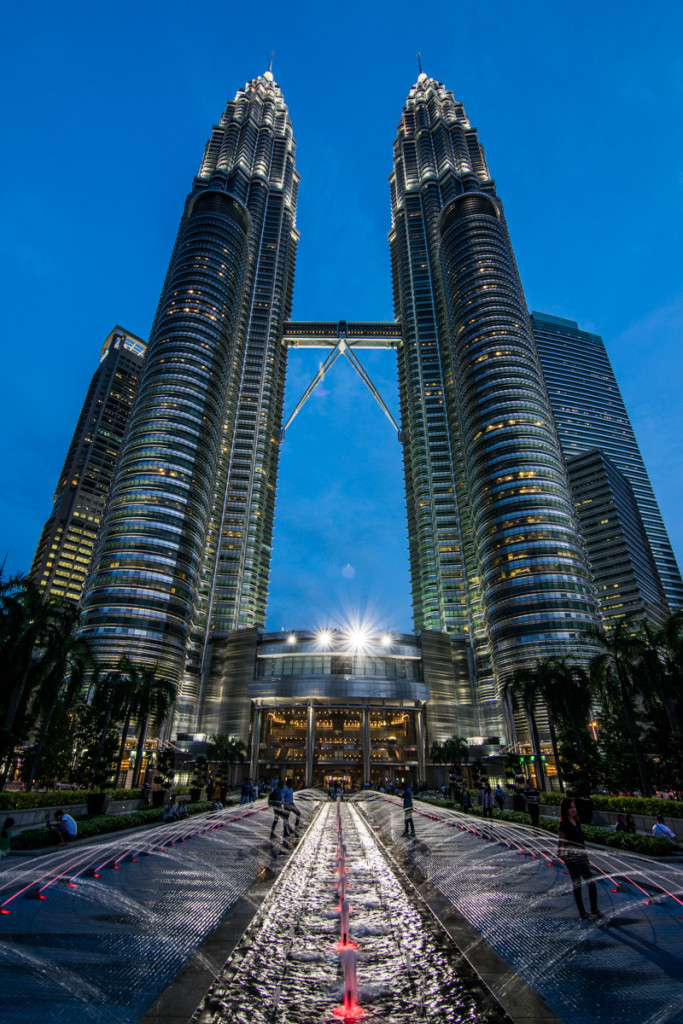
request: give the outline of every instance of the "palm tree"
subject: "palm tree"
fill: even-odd
[[[2,726],[0,730],[0,757],[9,758],[16,741],[14,730],[20,711],[28,707],[32,689],[37,677],[38,652],[50,619],[53,607],[51,603],[33,582],[16,575],[0,584],[0,674],[3,684],[0,702],[2,706]]]
[[[591,659],[591,672],[598,694],[603,694],[607,702],[616,699],[620,702],[635,758],[643,795],[649,796],[651,791],[636,718],[634,703],[642,691],[642,687],[639,683],[639,674],[642,681],[642,667],[645,651],[645,644],[642,638],[631,634],[626,623],[620,622],[607,634],[601,631],[596,632],[596,638],[605,652]]]
[[[146,737],[149,724],[161,724],[175,701],[176,697],[176,687],[170,680],[156,677],[157,666],[142,665],[134,666],[129,663],[127,671],[134,676],[135,684],[130,704],[130,716],[137,719],[137,752],[133,772],[132,788],[137,788],[139,784]]]
[[[41,663],[41,677],[35,691],[34,702],[40,709],[40,729],[34,752],[33,760],[26,784],[27,792],[31,789],[38,770],[53,714],[60,700],[72,700],[82,691],[86,671],[91,661],[89,646],[85,640],[78,637],[75,632],[79,615],[78,609],[71,603],[55,598],[42,642]]]
[[[681,683],[683,679],[683,610],[679,610],[669,616],[658,630],[653,630],[648,622],[642,623],[642,635],[644,642],[642,667],[645,680],[643,696],[646,701],[655,698],[660,700],[665,712],[675,741],[681,741],[682,734],[675,703],[676,699],[681,694]]]
[[[517,706],[521,706],[527,718],[534,751],[534,759],[539,789],[545,790],[545,774],[543,768],[540,739],[536,717],[538,704],[542,694],[542,678],[533,668],[524,667],[515,670],[505,682],[503,688],[503,697],[511,703],[513,712]]]
[[[234,737],[224,734],[216,734],[211,737],[211,743],[209,749],[210,755],[210,759],[220,762],[222,771],[226,770],[228,765],[232,766],[237,763],[244,763],[247,753],[247,749],[243,741]]]
[[[95,663],[92,670],[90,691],[92,702],[104,710],[99,728],[99,738],[92,762],[94,782],[98,778],[103,781],[108,774],[105,758],[105,749],[113,723],[117,722],[126,712],[126,723],[130,723],[130,697],[131,685],[128,673],[129,659],[122,655],[116,668],[104,672],[100,664]],[[121,745],[125,744],[125,733]],[[116,769],[120,769],[120,760]]]

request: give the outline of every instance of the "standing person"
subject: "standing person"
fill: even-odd
[[[63,810],[60,809],[55,812],[55,821],[47,823],[49,828],[52,830],[55,841],[58,845],[64,845],[75,838],[77,834],[77,825],[74,819],[69,814],[65,814]]]
[[[538,826],[540,810],[540,795],[538,790],[529,777],[524,792],[524,798],[526,805],[526,809],[530,816],[532,826]]]
[[[664,823],[664,819],[662,815],[658,815],[652,830],[653,837],[658,838],[664,838],[668,840],[674,845],[676,842],[676,834]]]
[[[241,794],[240,805],[249,803],[250,799],[252,786],[251,785],[251,779],[249,778],[243,782],[241,790]]]
[[[585,838],[578,819],[578,813],[575,802],[569,798],[564,798],[560,805],[560,816],[558,856],[566,865],[572,881],[574,896],[581,920],[592,916],[600,918],[604,916],[598,909],[597,900],[597,887],[592,878],[590,864],[585,848]],[[587,881],[591,911],[589,915],[585,910],[582,897],[582,879]]]
[[[499,809],[499,810],[503,810],[504,804],[504,792],[500,784],[497,784],[495,791],[495,801]]]
[[[411,785],[407,784],[404,789],[403,796],[404,820],[404,830],[402,835],[415,835],[415,829],[413,819],[413,797]]]
[[[270,836],[271,840],[275,838],[278,821],[282,821],[283,827],[283,840],[287,837],[289,830],[283,809],[283,794],[280,779],[276,778],[274,782],[273,788],[268,798],[268,804],[272,807],[274,814]]]
[[[0,835],[0,858],[6,856],[10,853],[12,833],[11,830],[15,820],[11,817],[7,817],[4,822]]]
[[[283,792],[283,810],[285,814],[287,823],[289,823],[290,814],[294,814],[296,819],[295,827],[298,829],[301,818],[301,812],[295,804],[293,791],[290,780],[286,777]],[[290,825],[289,829],[291,833],[293,830]]]
[[[482,797],[483,817],[493,818],[494,796],[490,783],[488,781],[484,787]]]
[[[460,795],[460,802],[463,813],[468,813],[471,805],[471,799],[467,787],[463,785]]]

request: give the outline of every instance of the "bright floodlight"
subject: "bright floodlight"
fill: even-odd
[[[297,639],[296,634],[292,633],[290,634],[289,634],[287,638],[287,642],[289,645],[293,645],[297,643]]]
[[[369,634],[368,630],[360,626],[352,629],[348,632],[349,641],[353,649],[357,650],[361,650],[367,642],[369,638]]]
[[[319,646],[324,649],[329,648],[332,644],[332,630],[324,628],[317,631],[316,637]]]
[[[389,647],[392,642],[392,638],[390,633],[385,633],[382,635],[381,642],[383,647]]]

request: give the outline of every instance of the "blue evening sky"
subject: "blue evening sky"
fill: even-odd
[[[39,1],[4,7],[0,88],[4,98],[2,179],[3,425],[1,436],[0,552],[9,573],[28,569],[101,344],[116,323],[145,338],[151,324],[183,204],[212,125],[237,89],[266,69],[270,53],[293,120],[301,181],[298,224],[301,234],[294,297],[294,318],[393,319],[387,233],[390,223],[388,184],[394,135],[405,97],[417,77],[416,50],[422,51],[424,70],[454,90],[480,134],[505,209],[529,307],[571,319],[604,336],[679,559],[683,550],[683,493],[680,461],[683,191],[683,3],[622,0],[446,2],[240,4],[167,0],[96,3]],[[412,629],[400,449],[390,424],[348,365],[341,359],[291,427],[282,449],[268,628],[341,623],[347,616],[370,616],[381,628]],[[372,352],[361,358],[398,419],[395,356]],[[291,409],[323,356],[319,353],[291,354],[285,412]]]

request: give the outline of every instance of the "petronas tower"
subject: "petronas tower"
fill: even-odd
[[[253,771],[268,757],[287,761],[288,754],[262,731],[278,720],[313,779],[314,740],[331,726],[337,704],[347,730],[355,728],[367,779],[375,756],[372,731],[395,727],[387,707],[403,708],[404,762],[423,765],[425,743],[454,734],[505,735],[510,726],[502,712],[501,687],[513,669],[548,655],[579,654],[596,619],[595,599],[505,219],[476,131],[448,89],[421,73],[405,104],[394,146],[390,237],[396,320],[393,324],[290,321],[297,240],[295,146],[287,107],[270,71],[240,89],[214,128],[185,206],[148,346],[146,360],[85,593],[83,629],[101,662],[113,664],[122,653],[157,667],[180,687],[172,733],[252,735]],[[414,619],[417,637],[390,638],[372,654],[328,653],[341,638],[292,637],[287,651],[280,635],[264,633],[288,346],[304,344],[330,348],[328,361],[345,354],[378,397],[352,349],[383,347],[397,350]],[[300,748],[291,738],[302,728]]]
[[[84,594],[84,631],[103,663],[113,663],[124,652],[155,665],[181,688],[175,716],[178,729],[196,724],[202,703],[212,698],[207,689],[210,666],[209,640],[264,621],[274,512],[278,449],[273,440],[279,430],[284,391],[286,352],[282,345],[283,324],[290,311],[297,237],[295,219],[298,181],[292,127],[280,89],[269,71],[240,90],[214,128],[186,203],[149,341],[147,357],[92,570]]]

